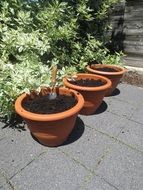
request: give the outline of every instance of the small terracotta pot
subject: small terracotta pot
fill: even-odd
[[[110,89],[107,91],[106,96],[110,96],[116,88],[120,81],[120,80],[125,72],[126,72],[126,69],[122,67],[114,65],[104,64],[91,64],[91,65],[86,67],[86,68],[89,73],[93,73],[97,75],[100,75],[106,77],[111,80],[112,84]],[[106,68],[104,67],[112,68],[116,70],[118,72],[109,72],[96,70],[96,68]]]
[[[75,85],[70,83],[66,77],[63,80],[65,86],[78,91],[79,92],[83,95],[85,102],[83,107],[80,112],[80,114],[85,115],[90,115],[94,113],[101,104],[105,95],[107,91],[111,86],[111,81],[105,77],[97,75],[84,73],[80,73],[82,74],[77,74],[77,76],[76,80],[85,79],[92,79],[96,80],[100,79],[101,81],[105,82],[105,84],[101,86],[97,87],[86,87]]]
[[[55,146],[61,145],[68,137],[74,127],[77,116],[84,104],[84,100],[82,96],[82,95],[77,92],[76,91],[65,88],[59,88],[58,91],[59,94],[69,95],[70,96],[74,96],[77,100],[77,104],[73,107],[70,109],[60,113],[52,114],[36,114],[25,110],[22,106],[22,101],[28,97],[25,93],[19,96],[16,101],[15,104],[15,109],[16,111],[26,122],[30,131],[33,135],[41,144],[52,147]],[[46,94],[50,93],[47,89]]]

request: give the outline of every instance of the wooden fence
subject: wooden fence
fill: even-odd
[[[110,21],[113,28],[110,34],[112,39],[112,46],[117,50],[123,50],[123,52],[127,55],[125,59],[126,65],[132,66],[139,67],[143,68],[143,0],[126,0],[126,3],[121,3],[115,7],[115,9],[110,17]]]

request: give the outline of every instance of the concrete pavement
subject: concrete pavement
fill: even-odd
[[[69,138],[65,144],[56,148],[51,148],[43,146],[33,139],[28,129],[24,130],[20,130],[9,128],[8,127],[3,129],[4,124],[0,122],[0,190],[142,190],[143,188],[143,88],[141,88],[121,83],[113,96],[105,98],[103,103],[94,115],[90,116],[79,116],[76,123],[76,126]]]

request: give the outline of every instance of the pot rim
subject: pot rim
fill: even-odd
[[[23,99],[27,97],[27,95],[28,94],[24,93],[17,98],[15,102],[15,111],[21,116],[26,119],[29,119],[35,121],[51,121],[60,120],[71,116],[79,112],[83,106],[84,104],[84,99],[82,95],[78,92],[74,90],[63,87],[58,88],[62,91],[66,91],[65,90],[69,91],[74,94],[77,100],[78,101],[76,105],[68,110],[61,112],[53,114],[39,114],[33,113],[28,111],[23,108],[21,102],[22,104]]]
[[[89,65],[85,67],[87,68],[86,69],[91,72],[96,74],[111,75],[122,75],[123,74],[128,70],[123,67],[117,65],[103,64],[92,64],[96,66],[94,67],[98,66],[96,67],[101,67],[99,66],[104,67],[114,68],[118,70],[118,69],[121,71],[113,72],[99,71],[100,70],[92,69]]]
[[[94,74],[84,73],[80,73],[75,75],[78,77],[79,76],[84,76],[82,75],[93,78],[94,79],[100,79],[106,81],[106,84],[100,86],[94,87],[88,87],[80,86],[72,84],[68,81],[67,77],[65,77],[64,76],[63,81],[65,85],[65,86],[71,88],[75,90],[86,91],[99,91],[104,90],[110,88],[112,84],[110,80],[111,79],[106,78],[106,77]]]

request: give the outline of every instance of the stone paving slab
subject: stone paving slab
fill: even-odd
[[[86,117],[88,116],[80,116],[83,120],[85,124],[86,125],[92,127],[94,129],[98,130],[111,136],[115,136],[114,137],[118,136],[118,135],[124,127],[125,125],[128,121],[126,118],[121,117],[117,115],[113,115],[112,113],[106,111],[101,114],[97,114],[90,116]]]
[[[16,174],[16,173],[24,167],[36,157],[44,151],[44,147],[36,142],[31,136],[28,130],[20,133],[16,131],[13,131],[13,136],[7,136],[2,140],[0,142],[0,165],[1,169],[5,171],[8,175],[9,178]]]
[[[6,184],[0,188],[2,190],[14,190],[13,187],[12,187],[8,184]]]
[[[133,114],[136,110],[136,107],[135,106],[128,103],[124,101],[122,101],[118,99],[113,99],[109,98],[111,99],[107,98],[109,99],[106,98],[105,100],[108,105],[108,107],[107,111],[111,112],[112,113],[121,117],[123,117],[129,119],[131,118]]]
[[[143,124],[143,105],[140,105],[140,108],[139,106],[133,114],[131,118],[131,120],[135,121],[141,124]],[[143,103],[143,98],[142,101]]]
[[[112,146],[113,140],[106,136],[104,136],[95,130],[91,128],[85,126],[85,130],[83,134],[80,138],[80,139],[71,144],[64,146],[59,147],[59,149],[71,157],[76,160],[90,170],[94,170],[100,161],[106,154],[110,149],[110,146]]]
[[[6,125],[4,123],[0,122],[0,141],[5,138],[15,138],[16,136],[23,135],[24,137],[25,133],[23,132],[27,131],[27,128],[26,127],[16,128],[18,129],[14,128],[13,129],[10,127],[6,127]]]
[[[12,185],[9,181],[8,176],[7,177],[5,172],[0,170],[0,189],[5,190],[13,190],[13,186]]]
[[[119,139],[125,143],[132,146],[133,147],[143,152],[143,125],[136,123],[137,122],[128,121],[126,124],[124,129],[123,129],[118,137],[118,139]]]
[[[68,157],[67,157],[62,153],[55,149],[54,150],[50,150],[45,154],[39,157],[36,161],[32,163],[22,171],[11,179],[11,181],[15,184],[18,189],[27,190],[40,190],[38,189],[45,190],[67,190],[79,189],[80,185],[83,180],[85,175],[87,175],[88,172],[83,166],[79,165],[73,160]]]
[[[116,144],[106,158],[101,164],[95,173],[111,184],[118,190],[142,190],[143,186],[143,154],[124,145],[120,144]]]
[[[107,182],[103,179],[98,176],[93,176],[90,182],[85,185],[82,189],[87,190],[116,190],[118,189],[111,184]]]
[[[115,99],[113,98],[120,100],[121,100],[132,105],[136,107],[140,106],[142,104],[143,106],[143,88],[138,87],[126,84],[119,84],[118,87],[119,91],[120,91],[119,95],[113,96],[112,97],[112,99]],[[111,98],[111,97],[108,97],[110,100]],[[107,96],[106,98],[107,100]]]

